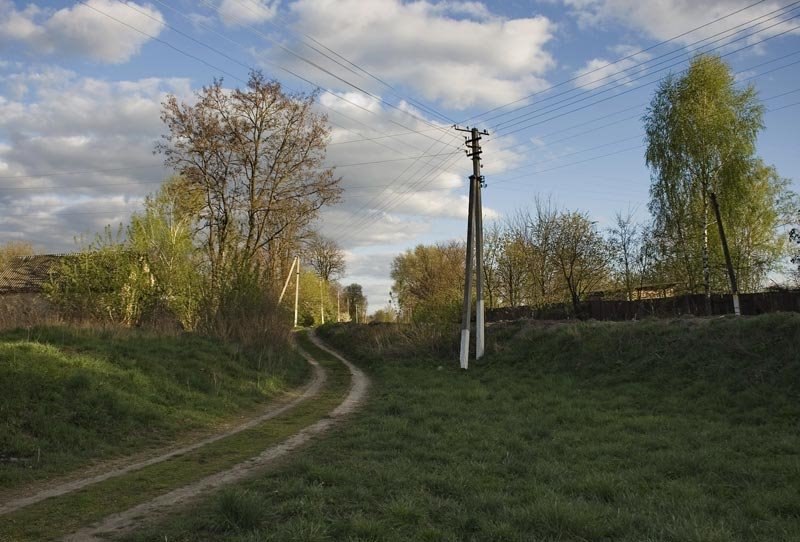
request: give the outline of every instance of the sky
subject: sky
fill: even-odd
[[[713,51],[729,63],[740,85],[754,84],[767,110],[757,152],[800,192],[797,125],[800,115],[800,1],[781,0],[556,0],[487,2],[372,0],[164,0],[123,2],[111,0],[13,2],[0,0],[0,243],[25,240],[44,253],[76,251],[76,240],[124,222],[169,174],[153,149],[165,129],[160,119],[161,103],[169,93],[190,102],[195,91],[220,76],[226,86],[243,86],[251,69],[259,69],[292,92],[319,91],[317,108],[332,124],[327,160],[341,178],[342,202],[323,211],[316,228],[342,245],[349,267],[341,282],[362,284],[373,311],[388,303],[392,258],[417,244],[466,238],[467,183],[473,167],[464,152],[464,134],[453,130],[453,124],[489,131],[482,139],[484,221],[500,220],[543,196],[566,208],[585,211],[603,228],[609,227],[617,211],[634,211],[639,220],[647,220],[649,173],[645,165],[641,118],[659,79],[670,73],[680,73],[694,54]]]

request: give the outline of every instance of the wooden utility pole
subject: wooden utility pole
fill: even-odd
[[[734,313],[737,317],[741,315],[738,291],[738,286],[731,258],[723,225],[718,202],[714,192],[709,192],[710,198],[715,214],[724,255],[726,261],[726,265],[729,277],[733,301]]]
[[[480,132],[477,128],[463,129],[453,126],[457,130],[471,133],[471,138],[465,141],[469,149],[466,154],[472,158],[473,168],[473,173],[470,177],[470,183],[468,209],[467,237],[464,294],[460,351],[460,365],[462,369],[468,369],[471,320],[471,300],[473,263],[475,261],[477,290],[476,311],[476,359],[480,359],[484,352],[484,334],[485,330],[482,262],[483,244],[481,194],[483,182],[480,157],[482,151],[479,144],[482,135],[489,135],[486,131]]]

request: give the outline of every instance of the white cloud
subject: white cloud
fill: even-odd
[[[633,56],[640,49],[624,45],[619,45],[611,48],[614,53],[625,60],[616,61],[616,59],[595,58],[587,62],[585,66],[574,73],[576,77],[574,85],[581,88],[594,89],[605,85],[618,84],[630,84],[633,77],[644,72],[648,66],[641,67],[639,64],[653,58],[649,53],[640,53]],[[630,56],[632,58],[624,58]]]
[[[122,222],[139,206],[144,195],[157,189],[166,174],[159,157],[152,154],[154,143],[163,129],[159,118],[161,102],[167,91],[186,98],[191,90],[186,79],[147,79],[113,82],[83,77],[60,68],[45,68],[17,73],[6,74],[0,83],[0,176],[0,235],[30,240],[38,247],[48,250],[69,250],[74,248],[73,238],[84,232],[100,231],[105,224]],[[5,91],[8,86],[25,87],[24,100],[14,99]],[[74,172],[68,175],[48,175],[55,172]]]
[[[732,13],[754,3],[750,0],[660,0],[656,2],[644,2],[640,0],[562,0],[582,26],[593,26],[617,23],[625,25],[649,37],[661,40],[665,40],[708,22]],[[688,44],[741,24],[746,23],[782,7],[782,3],[773,0],[759,4],[702,29],[679,38],[679,43]],[[747,40],[751,43],[776,34],[797,24],[790,22],[769,29]],[[775,24],[779,19],[767,21],[773,14],[761,19],[765,23],[754,30]]]
[[[337,168],[344,189],[343,202],[323,214],[323,229],[348,248],[360,246],[396,244],[410,241],[431,230],[432,222],[445,219],[466,219],[467,207],[466,195],[468,177],[471,172],[471,163],[464,153],[463,139],[449,126],[441,125],[429,126],[424,120],[412,118],[373,99],[357,93],[343,93],[346,102],[326,93],[320,97],[322,109],[337,126],[333,126],[332,143],[328,148],[328,163],[336,165],[392,160],[384,163]],[[491,152],[494,172],[522,160],[522,156],[508,150],[491,150],[495,143],[487,142],[487,152]],[[393,138],[383,138],[370,141],[357,141],[380,136],[384,134],[403,134]],[[493,209],[487,208],[484,213],[488,220],[497,215]],[[413,159],[418,156],[444,153],[449,155]],[[413,158],[408,160],[394,161],[404,156]],[[411,110],[404,103],[400,109]]]
[[[152,36],[157,36],[165,26],[162,14],[149,4],[124,3],[111,0],[88,0],[86,5],[82,4],[52,12],[31,5],[20,12],[9,0],[0,0],[0,46],[14,42],[23,43],[35,53],[85,57],[104,63],[122,63],[133,57],[150,38],[110,18],[114,17]]]
[[[280,0],[222,0],[218,8],[218,13],[220,18],[225,25],[230,27],[251,24],[259,24],[273,19],[276,15]]]
[[[328,47],[378,76],[395,84],[406,84],[429,100],[436,100],[448,107],[460,109],[478,105],[491,106],[516,100],[546,86],[543,75],[556,63],[544,47],[551,39],[556,26],[544,16],[508,20],[493,16],[483,3],[436,2],[420,1],[404,3],[399,0],[375,0],[368,2],[357,0],[298,0],[290,5],[291,14],[296,18],[296,30],[315,36]],[[286,56],[299,69],[311,74],[311,69]],[[332,85],[341,87],[342,83],[331,80]],[[363,84],[369,84],[368,80],[358,80]],[[319,72],[312,75],[319,80]]]

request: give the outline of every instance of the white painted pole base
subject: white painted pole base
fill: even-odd
[[[470,329],[465,329],[467,330],[462,329],[461,333],[460,356],[460,367],[466,370],[468,367],[469,347]]]
[[[733,298],[734,312],[735,316],[741,316],[740,306],[738,294],[733,294]]]
[[[481,359],[484,354],[484,349],[485,339],[484,335],[485,331],[484,302],[482,299],[477,301],[476,310],[476,359]]]

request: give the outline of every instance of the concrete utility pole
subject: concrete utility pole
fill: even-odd
[[[283,288],[279,298],[278,305],[281,303],[290,281],[291,277],[292,277],[297,260],[297,255],[293,260],[289,271]]]
[[[325,325],[324,303],[324,282],[322,278],[320,280],[320,298],[321,320],[321,324]]]
[[[300,274],[300,264],[299,255],[296,258],[296,289],[295,294],[294,317],[294,327],[298,327],[298,314],[299,296]]]
[[[481,132],[477,128],[463,129],[453,126],[457,130],[471,133],[471,138],[465,141],[469,148],[466,154],[472,158],[473,166],[473,173],[470,177],[470,188],[469,193],[464,297],[462,319],[460,354],[460,365],[462,369],[468,369],[471,320],[471,300],[473,263],[475,261],[477,294],[476,307],[476,359],[480,359],[484,353],[484,340],[485,326],[483,290],[483,243],[481,190],[483,186],[480,156],[482,152],[479,143],[482,135],[489,135],[486,131]]]
[[[341,322],[341,317],[340,319],[341,314],[340,309],[340,291],[338,285],[337,288],[337,323]]]

